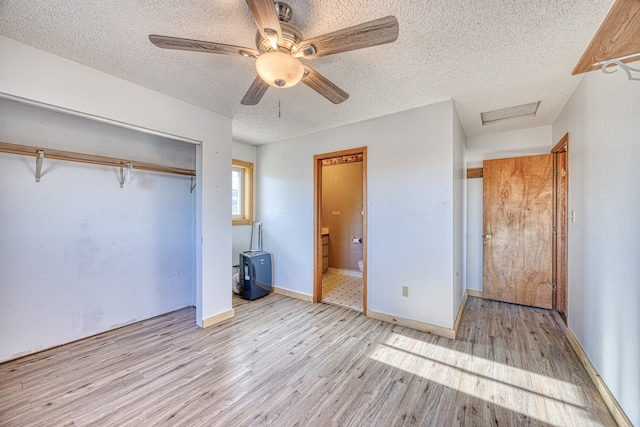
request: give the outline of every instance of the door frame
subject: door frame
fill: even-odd
[[[363,313],[366,317],[367,311],[367,263],[368,256],[367,251],[368,243],[367,232],[368,228],[367,195],[367,146],[338,151],[320,154],[314,156],[314,269],[313,302],[318,304],[322,299],[322,224],[321,220],[322,204],[322,164],[323,160],[345,156],[362,154],[363,160],[363,171],[362,175],[363,185],[363,298],[362,305]]]
[[[568,198],[569,187],[568,177],[569,159],[568,155],[569,143],[569,135],[567,132],[552,149],[554,174],[553,175],[553,224],[554,230],[552,242],[552,278],[553,282],[556,286],[553,292],[553,310],[560,312],[567,323],[568,301]],[[558,153],[565,153],[566,157],[565,163],[567,175],[564,179],[559,179],[558,172]],[[564,197],[567,212],[562,212],[561,202]]]

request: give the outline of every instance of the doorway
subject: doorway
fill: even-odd
[[[367,168],[366,147],[352,149],[322,154],[314,156],[314,290],[313,301],[335,304],[366,313],[367,289],[367,251],[366,172]]]
[[[530,156],[484,161],[483,170],[483,297],[502,301],[556,310],[567,323],[568,289],[568,134],[565,134],[548,155]]]

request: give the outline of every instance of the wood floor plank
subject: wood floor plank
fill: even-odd
[[[187,308],[0,365],[0,426],[123,426],[158,425],[181,426],[420,426],[431,425],[486,426],[610,426],[615,424],[592,383],[564,337],[563,326],[550,311],[473,298],[468,299],[459,329],[459,337],[456,341],[364,317],[361,313],[330,305],[309,303],[275,294],[250,302],[234,299],[235,317],[205,330],[195,327],[195,309]]]

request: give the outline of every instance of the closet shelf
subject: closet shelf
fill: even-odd
[[[197,171],[190,169],[186,169],[149,163],[103,156],[66,151],[30,146],[0,142],[0,152],[13,154],[24,155],[40,158],[44,158],[110,166],[121,167],[131,167],[134,169],[174,174],[195,177]],[[45,156],[40,156],[42,152]]]
[[[579,74],[599,69],[608,74],[613,73],[605,71],[611,65],[617,65],[625,70],[630,80],[638,80],[638,78],[632,78],[630,70],[639,71],[623,64],[625,63],[640,60],[640,12],[640,1],[634,0],[616,0],[585,51],[573,70],[572,75]]]

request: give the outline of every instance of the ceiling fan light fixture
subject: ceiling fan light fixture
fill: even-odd
[[[274,87],[285,88],[293,86],[299,82],[303,76],[304,72],[304,67],[298,59],[284,52],[278,51],[274,51],[260,55],[255,62],[257,72],[264,82]]]

